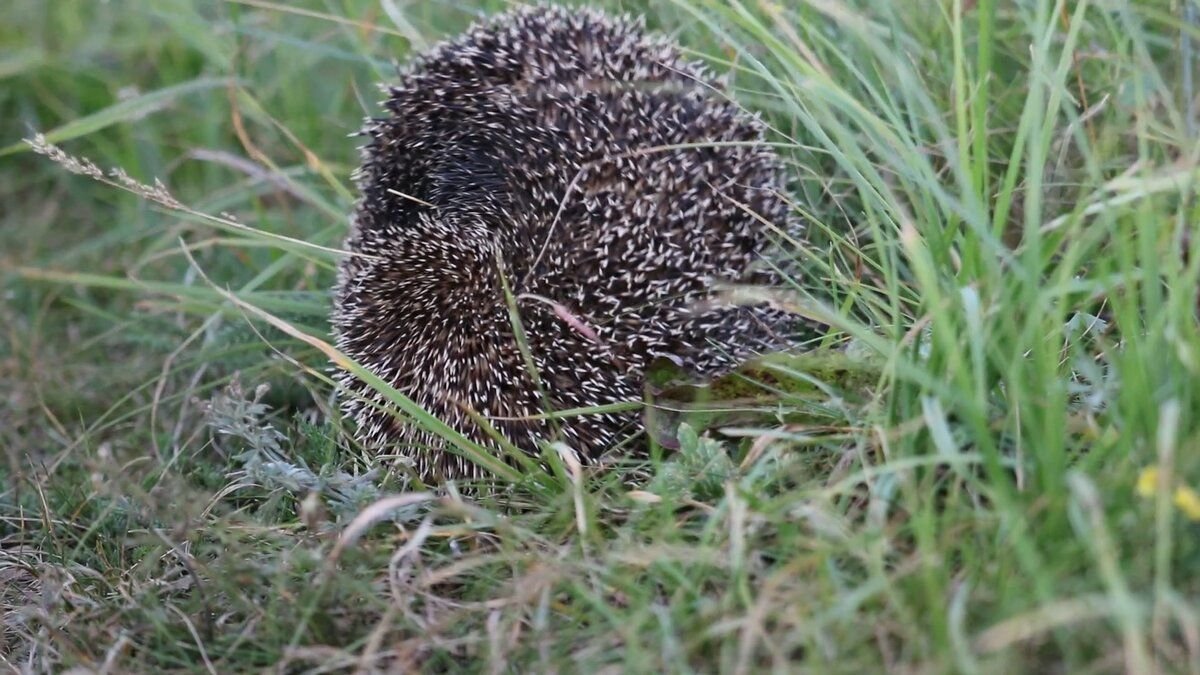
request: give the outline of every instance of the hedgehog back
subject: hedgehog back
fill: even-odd
[[[370,257],[350,256],[342,262],[335,297],[334,326],[339,348],[473,440],[492,445],[463,408],[482,414],[503,434],[528,453],[554,428],[530,417],[545,410],[586,407],[638,399],[645,369],[655,358],[666,357],[701,375],[715,373],[760,349],[780,346],[793,319],[765,308],[697,307],[712,296],[715,282],[769,282],[770,275],[754,268],[765,249],[764,222],[794,230],[782,192],[780,163],[763,141],[763,126],[721,95],[701,66],[683,59],[676,45],[645,35],[639,23],[586,10],[520,9],[478,26],[420,57],[388,92],[387,115],[369,122],[358,183],[361,194],[346,247]],[[479,475],[475,466],[446,451],[434,436],[389,414],[380,394],[343,371],[343,408],[358,421],[358,440],[409,459],[426,480]],[[565,419],[557,426],[561,439],[591,459],[608,450],[636,420],[634,415],[610,413]],[[512,289],[537,376],[525,365],[515,336],[501,280]]]

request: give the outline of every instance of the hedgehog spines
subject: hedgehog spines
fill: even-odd
[[[354,176],[361,192],[346,247],[375,258],[346,257],[339,268],[333,323],[338,347],[448,424],[481,444],[492,443],[461,409],[464,404],[493,423],[511,441],[532,454],[550,426],[538,416],[544,405],[516,342],[500,275],[512,286],[536,370],[551,404],[558,408],[587,408],[640,398],[643,370],[655,357],[671,357],[698,374],[712,373],[758,349],[780,344],[773,333],[792,320],[756,308],[695,308],[713,297],[714,282],[747,282],[764,278],[753,266],[766,250],[760,219],[795,227],[782,192],[782,167],[763,141],[763,124],[728,101],[712,99],[713,81],[666,39],[646,37],[640,21],[610,18],[596,11],[527,6],[475,26],[417,58],[388,91],[387,113],[364,126],[363,164]],[[349,373],[340,372],[344,410],[358,421],[358,439],[369,446],[397,448],[426,477],[480,477],[477,467],[442,449],[433,434],[375,408],[384,398]],[[592,459],[617,441],[635,417],[628,414],[607,413],[561,421],[562,439]]]

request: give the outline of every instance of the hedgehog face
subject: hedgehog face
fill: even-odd
[[[794,320],[760,308],[695,308],[712,297],[714,281],[750,282],[765,279],[751,268],[764,249],[761,221],[794,227],[781,196],[779,163],[761,141],[762,125],[730,103],[707,95],[714,85],[671,44],[645,36],[638,25],[585,10],[535,8],[512,11],[430,51],[388,90],[387,116],[368,122],[362,166],[356,177],[361,192],[346,247],[374,258],[346,257],[338,273],[333,322],[339,348],[455,428],[485,445],[493,442],[464,411],[479,412],[516,445],[532,453],[553,429],[529,417],[551,408],[580,408],[638,399],[645,366],[659,356],[673,359],[699,374],[715,372],[763,346],[781,344],[777,334]],[[348,373],[341,372],[344,410],[357,420],[360,442],[411,459],[425,480],[474,475],[477,470],[441,448],[437,438],[374,406],[384,399]],[[633,415],[606,414],[565,420],[559,437],[589,459],[602,454],[637,420]],[[530,372],[518,345],[502,280],[511,288],[537,376]]]

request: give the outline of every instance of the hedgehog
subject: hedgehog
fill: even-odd
[[[765,142],[765,125],[724,96],[722,84],[669,39],[646,32],[643,19],[543,5],[512,10],[479,23],[413,60],[386,91],[385,114],[366,121],[361,165],[353,176],[359,192],[334,293],[333,328],[338,349],[472,441],[497,450],[495,435],[477,423],[481,418],[513,445],[536,459],[545,440],[560,440],[586,462],[596,461],[640,429],[636,412],[602,412],[550,419],[544,413],[642,400],[647,369],[663,358],[696,378],[713,377],[758,352],[793,345],[805,324],[778,308],[721,303],[721,286],[777,282],[765,233],[770,224],[793,233],[799,231],[786,199],[782,163]],[[426,482],[482,478],[482,469],[447,448],[445,440],[399,415],[377,391],[344,369],[337,374],[343,412],[355,422],[357,443],[405,461]]]

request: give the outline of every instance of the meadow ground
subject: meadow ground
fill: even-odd
[[[351,445],[331,404],[324,343],[334,255],[346,227],[357,142],[351,138],[403,56],[503,6],[501,2],[33,0],[5,7],[0,49],[0,665],[15,672],[255,671],[616,672],[1200,673],[1200,343],[1197,327],[1199,119],[1195,72],[1200,10],[1183,0],[944,0],[922,3],[885,0],[655,0],[593,3],[641,12],[730,76],[740,102],[764,115],[793,172],[796,206],[809,220],[810,242],[795,249],[807,272],[793,290],[836,326],[814,360],[774,366],[778,392],[750,418],[697,417],[680,432],[682,451],[598,475],[577,475],[559,462],[553,475],[521,475],[473,498],[417,492]],[[121,172],[96,181],[90,165],[36,154],[22,140],[40,132],[66,153]]]

